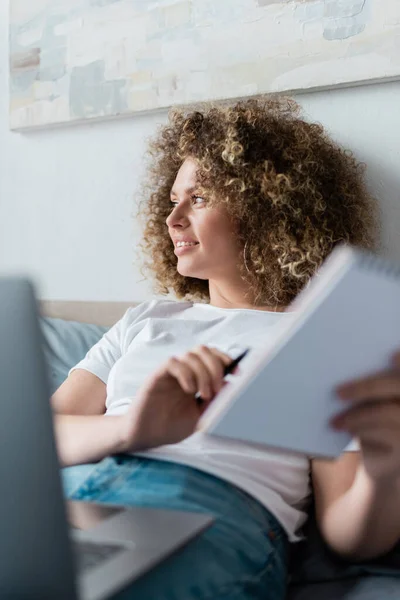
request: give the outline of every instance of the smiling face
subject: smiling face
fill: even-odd
[[[180,274],[184,276],[208,280],[232,277],[238,277],[239,273],[238,263],[241,255],[241,251],[236,241],[235,230],[231,219],[223,207],[207,207],[207,199],[199,196],[196,190],[197,183],[196,179],[197,165],[193,159],[186,159],[179,170],[171,192],[171,205],[172,211],[166,221],[170,236],[174,243],[175,253],[178,258],[177,269]]]

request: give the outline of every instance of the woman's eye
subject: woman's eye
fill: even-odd
[[[194,195],[192,197],[193,204],[196,205],[201,205],[206,203],[205,199],[203,197]],[[172,201],[171,199],[170,204],[170,211],[172,212],[177,205],[178,207],[179,202],[177,201]]]

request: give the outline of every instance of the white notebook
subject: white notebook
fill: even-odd
[[[337,457],[351,441],[347,433],[333,431],[329,426],[330,418],[344,409],[344,403],[337,398],[334,389],[340,384],[388,367],[393,353],[400,348],[400,268],[374,255],[346,246],[340,246],[333,252],[313,279],[309,287],[300,294],[290,308],[294,317],[284,322],[273,341],[266,345],[265,352],[258,353],[252,365],[250,352],[246,371],[222,390],[200,419],[199,429],[211,434],[298,452],[312,456]]]

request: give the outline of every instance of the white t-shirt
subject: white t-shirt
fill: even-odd
[[[122,319],[90,350],[86,356],[74,369],[80,368],[91,372],[107,384],[106,415],[122,415],[134,400],[137,391],[145,379],[163,362],[173,355],[179,356],[201,344],[215,347],[235,358],[247,346],[252,350],[241,362],[240,369],[243,373],[254,355],[270,338],[281,319],[291,318],[290,313],[277,313],[244,309],[224,309],[205,304],[159,300],[151,300],[128,310]],[[197,432],[181,443],[159,447],[139,454],[155,459],[166,460],[187,465],[212,474],[241,488],[269,509],[284,527],[291,541],[297,540],[296,530],[304,523],[306,516],[304,512],[310,492],[309,458],[287,452],[256,448],[243,442],[228,440]]]

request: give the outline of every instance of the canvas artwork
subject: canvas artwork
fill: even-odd
[[[121,116],[206,100],[244,97],[269,92],[292,92],[400,77],[400,0],[10,0],[10,123],[13,130]]]

